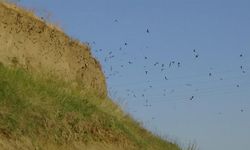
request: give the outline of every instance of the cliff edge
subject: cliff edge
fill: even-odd
[[[100,96],[105,97],[107,93],[106,88],[106,81],[99,62],[91,55],[90,49],[87,45],[80,42],[69,37],[54,26],[47,24],[44,20],[37,17],[30,12],[10,4],[0,3],[0,62],[5,65],[10,66],[20,67],[32,72],[43,73],[54,75],[66,81],[70,82],[76,86],[83,87],[89,91],[94,91]]]

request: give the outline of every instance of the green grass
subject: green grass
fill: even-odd
[[[108,98],[103,99],[98,97],[93,93],[76,87],[72,87],[70,83],[66,83],[50,76],[45,77],[41,75],[32,75],[20,69],[7,68],[1,65],[0,66],[0,134],[6,138],[18,140],[21,137],[25,137],[31,140],[34,145],[42,149],[44,143],[47,144],[60,146],[74,142],[80,142],[85,144],[98,142],[106,144],[117,145],[126,149],[140,149],[144,150],[148,149],[157,150],[179,150],[180,148],[175,144],[163,140],[159,137],[155,136],[141,127],[139,123],[136,122],[127,115],[122,112],[121,109]]]

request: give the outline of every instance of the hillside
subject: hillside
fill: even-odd
[[[0,3],[0,150],[14,150],[18,149],[23,150],[46,149],[79,150],[85,149],[96,150],[159,150],[179,150],[180,148],[175,144],[163,140],[144,129],[130,117],[121,111],[122,110],[107,97],[105,78],[102,72],[99,62],[92,57],[89,47],[69,37],[44,21],[36,17],[31,13],[12,5]]]

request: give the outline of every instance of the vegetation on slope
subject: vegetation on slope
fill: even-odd
[[[2,19],[0,23],[1,33],[1,41],[2,45],[0,49],[1,54],[0,71],[0,148],[4,150],[28,149],[32,150],[37,149],[63,149],[67,150],[74,149],[109,149],[107,150],[117,149],[134,150],[132,149],[153,150],[179,150],[178,146],[172,143],[165,141],[142,128],[142,127],[127,115],[124,114],[118,106],[113,103],[110,99],[104,96],[98,96],[98,92],[105,88],[105,84],[96,84],[96,88],[88,88],[88,82],[91,78],[87,78],[87,74],[91,77],[97,72],[101,72],[101,68],[96,60],[84,53],[72,50],[73,47],[71,40],[65,40],[65,43],[71,43],[66,49],[71,53],[64,53],[67,57],[66,61],[51,63],[62,58],[56,53],[60,53],[63,48],[57,47],[53,40],[65,39],[64,33],[56,32],[59,35],[51,39],[47,37],[56,31],[50,27],[46,27],[44,34],[38,34],[28,29],[30,25],[34,24],[35,29],[39,30],[41,25],[45,28],[46,24],[24,10],[18,8],[11,5],[1,4],[1,13]],[[67,77],[74,72],[80,73],[79,81],[87,80],[84,86],[77,86],[62,79],[48,74],[45,70],[43,73],[42,64],[47,69],[54,65],[62,70],[62,67],[67,66],[68,63],[71,69],[66,75],[64,70],[62,77]],[[58,50],[52,54],[44,55],[39,54],[44,50],[49,51]],[[77,70],[84,68],[80,65],[86,66],[87,63],[89,68],[82,72]],[[96,80],[105,81],[104,76],[96,76]],[[85,45],[79,45],[75,42],[76,48],[80,49]],[[77,58],[84,54],[84,60],[79,61]],[[34,37],[39,44],[31,44]],[[9,68],[1,65],[1,61],[6,66],[12,66],[16,68]],[[19,34],[13,31],[23,29]],[[5,44],[10,41],[14,42],[11,44]],[[54,71],[59,69],[51,68]],[[13,24],[15,20],[17,25]],[[100,89],[98,91],[93,89]],[[42,50],[41,45],[44,47]]]
[[[0,146],[7,149],[81,149],[85,145],[93,145],[93,143],[101,143],[101,147],[105,145],[111,145],[117,149],[127,149],[178,150],[179,148],[174,144],[163,140],[158,137],[153,136],[152,134],[141,127],[128,116],[123,114],[120,108],[108,99],[102,99],[89,91],[82,89],[78,89],[65,82],[51,76],[43,77],[37,75],[33,75],[21,69],[7,68],[0,64]],[[110,147],[106,149],[112,149]]]

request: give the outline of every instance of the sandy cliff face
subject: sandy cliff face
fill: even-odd
[[[67,81],[69,81],[82,87],[93,90],[101,96],[106,96],[106,85],[105,78],[98,61],[92,57],[89,47],[76,41],[71,39],[62,32],[46,24],[45,22],[29,13],[14,6],[0,3],[0,62],[5,65],[10,66],[16,66],[21,67],[29,71],[33,72],[53,74]]]

